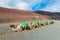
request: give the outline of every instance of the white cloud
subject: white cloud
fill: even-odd
[[[11,1],[9,0],[0,0],[0,7],[8,7],[8,5],[7,4]]]
[[[24,10],[28,10],[29,8],[29,4],[25,2],[18,2],[16,6],[16,8]]]
[[[41,2],[43,0],[24,0],[31,4],[33,4]]]
[[[32,10],[32,6],[36,5],[35,5],[40,3],[44,1],[46,1],[46,0],[44,0],[42,1],[42,0],[0,0],[0,7],[6,7],[6,8],[18,8],[18,9],[23,9],[23,10]],[[52,1],[52,3],[50,2],[51,3],[44,8],[44,9],[41,10],[51,11],[54,12],[54,11],[60,12],[60,0],[54,0],[54,1],[56,1],[56,2],[53,2],[53,0],[51,0]],[[10,5],[13,4],[13,5]],[[52,3],[54,3],[52,4]],[[47,0],[48,1],[48,0]],[[11,2],[12,2],[12,3]],[[11,3],[11,4],[10,3]],[[16,3],[16,4],[15,4]]]
[[[49,11],[56,12],[60,12],[60,0],[56,0],[56,1],[53,5],[49,6],[48,6],[44,9],[42,10]]]
[[[25,10],[29,10],[30,8],[29,9],[30,6],[31,5],[26,2],[22,0],[0,0],[0,7],[11,8],[15,8]],[[9,5],[13,5],[11,4],[15,5],[14,7],[13,7]],[[14,4],[15,1],[16,4]],[[12,2],[13,3],[11,3],[11,2]]]

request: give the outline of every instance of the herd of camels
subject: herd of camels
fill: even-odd
[[[11,30],[15,32],[21,31],[28,30],[35,28],[38,28],[44,26],[51,24],[55,23],[54,22],[54,21],[50,19],[46,21],[42,21],[42,20],[38,22],[37,21],[33,21],[29,23],[25,21],[21,22],[22,23],[16,26],[14,25],[10,25]]]

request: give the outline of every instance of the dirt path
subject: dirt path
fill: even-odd
[[[2,32],[3,34],[1,34],[0,35],[0,40],[60,40],[60,21],[55,20],[55,23],[51,25],[45,26],[41,27],[43,28],[38,28],[26,31],[18,32],[13,32],[9,31],[9,27],[1,28],[0,29],[0,33]],[[5,32],[4,34],[3,31]],[[8,30],[8,31],[7,32],[7,30]]]

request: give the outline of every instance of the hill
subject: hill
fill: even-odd
[[[60,12],[54,12],[42,11],[38,10],[33,12],[46,16],[48,16],[52,19],[60,20]]]
[[[34,21],[39,20],[47,20],[49,18],[44,16],[43,15],[32,12],[33,11],[23,10],[14,9],[4,8],[0,7],[0,23],[9,22],[16,22],[27,21],[31,21],[36,20]]]

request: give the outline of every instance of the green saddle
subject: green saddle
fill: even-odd
[[[49,23],[53,22],[53,20],[47,20],[47,23]]]
[[[37,21],[33,21],[32,24],[37,25],[39,23]]]
[[[39,23],[44,25],[44,21],[39,21],[41,22]]]
[[[22,27],[27,27],[28,25],[28,23],[26,22],[22,22]]]

